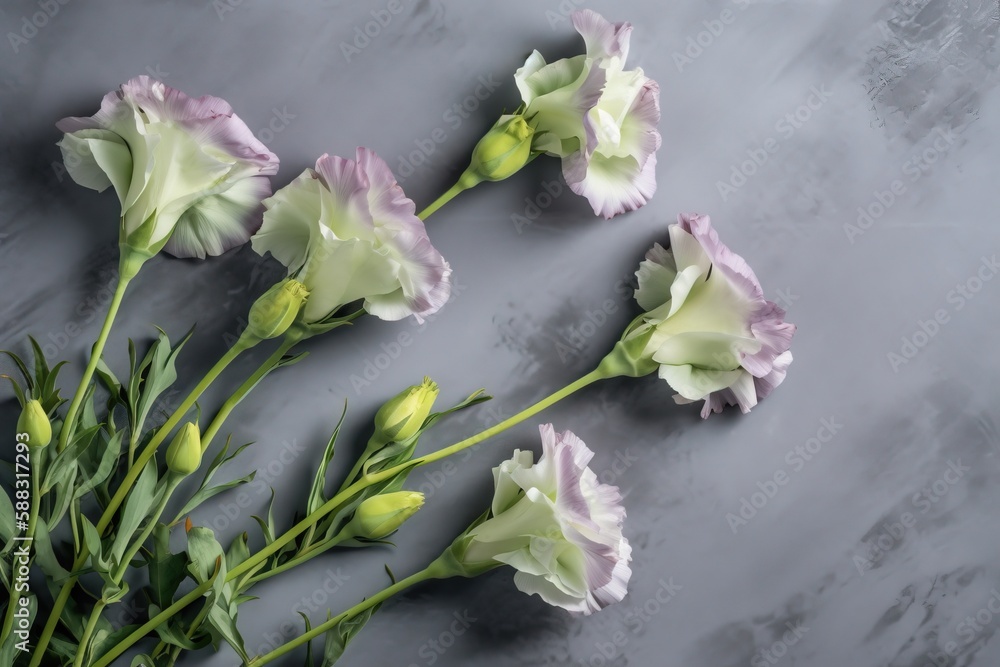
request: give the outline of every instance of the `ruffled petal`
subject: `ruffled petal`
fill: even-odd
[[[530,104],[537,95],[536,91],[535,84],[530,82],[534,74],[543,68],[546,64],[544,57],[535,49],[529,56],[523,66],[516,71],[514,76],[515,82],[522,97],[522,101],[526,104]]]
[[[369,207],[377,229],[384,232],[409,232],[426,234],[423,223],[416,216],[415,203],[405,195],[402,189],[398,184],[388,165],[371,149],[359,147],[356,152],[357,163],[369,182],[367,193]]]
[[[263,208],[262,201],[272,193],[269,178],[259,176],[238,181],[224,192],[200,199],[180,216],[166,245],[164,251],[176,257],[185,258],[215,256],[246,243],[261,226]]]
[[[99,129],[83,129],[65,135],[59,143],[67,171],[76,183],[100,192],[112,184],[120,201],[124,201],[127,195],[132,173],[132,159],[127,144],[120,136],[111,131]]]
[[[582,151],[595,142],[595,129],[585,121],[588,113],[600,99],[606,78],[605,71],[583,56],[560,60],[545,66],[526,80],[524,84],[531,87],[533,97],[524,114],[537,133],[532,147],[558,157],[564,157],[576,151]]]
[[[626,22],[612,24],[595,11],[589,9],[573,11],[571,19],[575,28],[584,39],[588,57],[595,58],[619,58],[623,61],[627,58],[632,25]]]
[[[365,306],[369,313],[386,320],[397,320],[413,314],[420,323],[426,317],[436,312],[449,300],[451,289],[450,279],[451,268],[426,236],[409,232],[399,232],[389,242],[395,250],[394,254],[400,266],[398,276],[400,288],[388,294],[374,294],[369,296]]]
[[[336,238],[343,239],[357,238],[374,241],[374,223],[368,201],[369,180],[363,169],[357,162],[336,156],[324,154],[317,160],[315,169],[325,186],[321,200],[323,208],[321,219],[325,227],[331,231]]]
[[[374,295],[392,293],[398,286],[399,264],[386,254],[379,251],[371,242],[359,239],[339,240],[332,241],[325,239],[313,245],[310,258],[296,277],[306,285],[310,292],[304,311],[304,316],[307,322],[319,322],[336,312],[341,307],[359,299],[370,298]]]
[[[636,210],[646,204],[656,191],[655,167],[657,158],[652,154],[641,167],[633,157],[605,157],[595,153],[589,160],[583,152],[577,152],[566,157],[563,162],[563,172],[567,182],[574,192],[587,198],[596,214],[608,219],[625,212]]]
[[[216,148],[225,152],[233,158],[248,163],[258,175],[272,175],[277,173],[279,159],[257,139],[249,128],[234,112],[230,104],[221,98],[208,95],[193,99],[181,91],[168,86],[147,76],[143,75],[130,80],[121,87],[123,97],[141,110],[153,122],[174,123],[184,128],[198,143]]]
[[[690,402],[703,399],[713,392],[722,391],[740,379],[742,375],[748,375],[742,368],[726,371],[701,369],[690,365],[660,365],[658,372],[659,377],[664,380],[682,397]]]
[[[262,226],[250,241],[254,251],[263,256],[268,253],[287,267],[290,273],[296,272],[306,262],[308,251],[313,239],[319,236],[319,227],[321,215],[321,182],[317,174],[311,169],[307,169],[289,185],[278,190],[274,195],[263,202],[265,209]]]

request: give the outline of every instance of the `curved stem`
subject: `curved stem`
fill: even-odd
[[[125,651],[162,623],[204,595],[214,584],[215,579],[218,575],[218,568],[212,577],[166,608],[130,634],[113,647],[91,666],[94,667],[107,667]]]
[[[250,586],[259,582],[270,578],[295,567],[319,555],[336,546],[341,542],[352,537],[349,535],[339,535],[322,543],[317,544],[280,566],[252,576],[248,581],[243,591],[248,590]]]
[[[106,604],[102,598],[96,602],[80,640],[75,658],[73,663],[74,667],[82,667],[84,658],[87,652],[91,637]]]
[[[231,580],[256,566],[278,551],[308,529],[312,525],[364,488],[393,477],[408,468],[424,465],[461,451],[493,436],[519,423],[586,386],[606,376],[602,373],[595,370],[504,421],[475,435],[443,449],[364,477],[337,494],[282,535],[229,572],[226,579]]]
[[[161,427],[156,431],[125,476],[108,505],[103,512],[96,526],[99,534],[103,535],[112,521],[116,513],[147,463],[154,455],[156,450],[166,439],[212,382],[222,373],[224,369],[244,351],[252,346],[255,341],[248,337],[241,337],[216,363],[195,387]],[[32,656],[29,667],[39,667],[46,648],[58,624],[63,610],[79,577],[71,577],[64,582]],[[85,542],[81,542],[79,552],[71,571],[78,571],[85,565],[89,556],[89,550]]]
[[[202,436],[202,452],[206,450],[233,410],[262,379],[268,373],[280,362],[283,357],[300,339],[296,337],[285,337],[278,348],[266,359],[248,379],[239,386],[223,404]]]
[[[115,319],[131,277],[121,273],[100,333],[92,349],[90,358],[68,409],[61,429],[57,446],[57,451],[61,452],[66,448],[74,431],[78,412],[101,357]]]
[[[482,181],[468,170],[462,174],[457,182],[443,194],[418,214],[418,218],[423,221],[455,197],[462,192],[471,188]]]
[[[168,476],[163,493],[153,512],[149,517],[147,524],[124,553],[116,571],[112,573],[112,578],[116,583],[120,583],[124,577],[131,561],[135,556],[149,537],[159,520],[174,490],[184,478],[184,476],[168,472]]]
[[[451,576],[452,572],[440,566],[439,561],[435,561],[425,569],[399,581],[342,613],[313,628],[302,635],[278,647],[265,655],[252,658],[249,664],[258,667],[284,655],[328,631],[344,620],[351,618],[369,609],[402,591],[425,580],[444,578]]]
[[[409,468],[424,465],[472,446],[523,421],[571,394],[599,380],[610,376],[600,368],[585,375],[576,381],[557,391],[515,415],[496,425],[449,447],[364,477],[344,489],[279,537],[240,564],[227,572],[226,581],[231,581],[260,564],[363,489],[392,477]],[[113,656],[117,657],[166,618],[154,623],[153,619],[124,639],[113,650]],[[185,603],[183,598],[169,608],[173,614],[182,609],[196,598],[191,598]],[[105,667],[110,663],[103,659],[92,667]],[[264,657],[269,660],[279,656],[272,653]],[[411,577],[399,582],[397,586],[413,578]],[[254,662],[254,667],[262,663]]]

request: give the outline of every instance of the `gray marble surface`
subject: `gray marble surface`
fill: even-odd
[[[702,422],[693,408],[673,406],[667,386],[651,378],[598,384],[544,414],[544,420],[575,431],[597,451],[594,467],[625,493],[635,569],[627,601],[590,618],[575,618],[516,591],[508,569],[473,580],[423,586],[386,605],[344,657],[345,666],[516,665],[987,667],[1000,662],[1000,540],[996,372],[1000,370],[998,250],[996,162],[1000,140],[999,5],[982,0],[608,1],[584,4],[635,26],[631,59],[662,84],[663,140],[655,199],[640,211],[605,222],[574,195],[542,196],[561,184],[557,163],[540,159],[509,181],[466,193],[430,220],[430,234],[455,269],[456,297],[426,326],[372,320],[309,342],[310,360],[273,376],[242,406],[230,424],[235,440],[257,442],[229,473],[252,471],[278,489],[276,516],[288,521],[344,400],[350,401],[340,472],[381,400],[428,373],[450,402],[483,385],[496,400],[436,427],[420,445],[427,452],[496,422],[591,369],[634,314],[625,286],[643,253],[679,211],[710,212],[725,242],[750,260],[770,297],[783,303],[799,327],[788,381],[748,417],[730,412]],[[348,156],[361,143],[384,155],[418,205],[428,203],[456,177],[476,139],[501,111],[518,103],[511,76],[533,47],[554,58],[580,47],[566,16],[571,0],[452,3],[407,0],[367,44],[354,38],[389,5],[384,1],[68,1],[34,33],[24,25],[42,4],[34,0],[4,0],[0,13],[0,143],[0,343],[23,351],[31,333],[80,372],[115,265],[116,198],[79,188],[60,171],[54,123],[61,116],[91,114],[104,93],[135,74],[149,73],[189,93],[224,96],[283,162],[275,185],[286,183],[324,151]],[[388,548],[332,554],[262,586],[239,617],[250,648],[261,651],[290,637],[301,609],[317,621],[384,585],[383,562],[403,575],[427,563],[489,501],[490,468],[516,447],[537,447],[536,424],[528,422],[453,462],[414,473],[410,486],[429,492],[427,505]],[[253,300],[281,271],[246,248],[206,263],[158,259],[142,271],[110,342],[109,360],[122,371],[127,337],[148,338],[155,322],[177,337],[197,321],[197,334],[181,357],[181,384],[188,388],[225,347]],[[193,518],[229,537],[252,526],[269,495],[262,484],[247,487],[241,509],[233,495],[208,503]],[[261,349],[238,363],[204,402],[213,407],[268,352]],[[183,664],[223,667],[238,662],[227,648],[190,657]],[[530,225],[516,224],[534,202],[546,204]],[[3,431],[12,429],[13,401],[4,393]],[[480,108],[464,119],[452,110],[463,102]],[[438,128],[445,141],[420,152]],[[381,356],[406,339],[390,364]]]

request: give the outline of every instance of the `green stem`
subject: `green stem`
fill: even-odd
[[[33,542],[41,498],[39,488],[40,465],[32,464],[30,471],[30,491],[31,495],[29,513],[28,526],[25,533],[25,542],[30,546]],[[20,601],[23,597],[22,591],[16,590],[8,603],[2,628],[0,632],[0,645],[2,645],[9,635],[13,627],[15,610],[20,607]],[[34,558],[29,558],[28,566],[29,572]],[[11,581],[14,581],[14,565],[12,560],[12,572]],[[36,448],[36,452],[41,451]]]
[[[241,384],[223,404],[202,436],[202,452],[206,450],[233,410],[262,379],[268,373],[280,362],[283,357],[301,338],[295,336],[285,336],[280,345],[258,368],[246,381]]]
[[[107,667],[125,651],[152,631],[158,626],[205,594],[214,584],[215,579],[218,575],[218,567],[212,577],[166,608],[134,631],[104,654],[92,667]]]
[[[212,382],[222,373],[224,369],[244,351],[254,345],[256,341],[248,336],[241,336],[239,340],[226,352],[195,387],[161,427],[156,431],[122,481],[97,524],[98,533],[103,535],[111,523],[116,513],[147,463],[154,455],[156,450],[166,439]],[[73,588],[78,581],[78,577],[71,577],[65,581],[41,634],[28,667],[39,667],[48,644],[59,622],[62,611],[68,601]],[[76,559],[73,564],[72,571],[79,571],[86,563],[89,553],[86,543],[82,542]]]
[[[409,468],[428,464],[477,444],[521,422],[584,387],[607,376],[599,370],[595,370],[504,421],[475,435],[443,449],[384,470],[365,476],[336,495],[268,545],[229,572],[226,579],[231,580],[256,566],[281,549],[314,524],[364,488],[391,478]]]
[[[462,175],[456,183],[431,204],[418,214],[418,218],[423,221],[459,194],[464,191],[473,187],[478,184],[482,180],[466,171]]]
[[[101,330],[97,339],[92,349],[90,358],[66,414],[57,445],[57,451],[61,452],[66,448],[75,429],[77,416],[108,339],[114,321],[123,299],[126,290],[132,276],[120,272],[119,279]]]
[[[164,490],[146,525],[124,553],[118,568],[111,575],[112,581],[119,585],[122,580],[131,561],[152,532],[166,506],[173,491],[182,480],[184,476],[169,473],[166,481]],[[96,624],[107,604],[101,599],[93,608],[87,626],[89,628]],[[78,648],[77,661],[81,661],[86,651],[86,643],[81,642]]]
[[[450,569],[442,565],[442,561],[436,560],[426,568],[397,582],[342,613],[313,628],[302,635],[278,647],[265,655],[252,658],[249,664],[258,667],[283,656],[331,629],[344,620],[351,618],[381,603],[400,592],[414,585],[428,580],[446,578],[455,574]]]
[[[180,654],[184,649],[179,645],[170,646],[161,640],[156,646],[150,656],[155,658],[169,648],[170,654],[166,667],[173,667]],[[185,636],[189,639],[193,638],[196,631],[204,621],[212,607],[212,603],[206,603],[198,613],[185,633]]]
[[[91,637],[106,604],[103,599],[96,602],[92,612],[79,643],[76,655],[73,663],[74,667],[82,667],[85,656],[87,652]]]
[[[338,535],[303,551],[299,555],[278,567],[262,572],[251,577],[243,589],[245,591],[255,584],[270,578],[295,567],[319,555],[336,546],[343,541],[352,537],[351,535]]]
[[[284,337],[279,347],[258,368],[246,381],[237,388],[221,407],[202,436],[202,451],[207,450],[215,436],[233,410],[263,378],[269,372],[280,362],[283,357],[295,344],[301,340],[301,335],[291,333]],[[189,636],[195,632],[200,624],[204,619],[204,614],[199,614],[192,623],[188,630]],[[177,659],[180,651],[176,650],[171,657],[170,665]],[[161,652],[167,646],[161,642],[162,646],[158,644],[156,652]]]
[[[363,477],[340,492],[279,537],[243,562],[227,572],[226,581],[231,581],[251,570],[287,545],[317,522],[362,490],[370,486],[391,478],[409,468],[427,464],[468,448],[521,422],[577,391],[601,379],[612,377],[601,364],[600,367],[504,421],[471,437],[444,449]],[[158,625],[151,621],[122,641],[114,648],[114,656],[119,655],[142,637],[139,632],[147,632]],[[196,598],[184,604],[176,603],[170,608],[177,612]],[[108,664],[102,660],[95,667],[104,667]],[[268,660],[279,656],[268,654]],[[260,663],[255,662],[254,667]]]
[[[132,560],[152,533],[162,514],[173,492],[179,484],[184,479],[183,475],[168,472],[163,493],[146,525],[124,553],[118,568],[112,575],[113,582],[120,583],[124,577]]]

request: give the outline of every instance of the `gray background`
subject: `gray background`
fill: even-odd
[[[367,321],[309,342],[310,360],[268,379],[229,424],[236,440],[258,443],[228,473],[255,470],[278,489],[277,516],[289,520],[345,398],[351,405],[338,470],[344,471],[379,402],[427,373],[441,384],[443,404],[484,385],[497,399],[434,428],[421,445],[423,451],[455,441],[511,414],[592,368],[634,313],[625,286],[643,253],[679,211],[709,212],[724,240],[754,266],[769,297],[783,303],[799,329],[788,381],[748,417],[731,411],[702,423],[693,407],[673,406],[668,386],[652,378],[603,383],[545,413],[543,419],[577,432],[597,453],[593,466],[626,495],[635,569],[627,601],[590,618],[576,618],[517,592],[506,569],[477,579],[424,586],[387,605],[348,652],[344,665],[654,665],[723,667],[767,664],[925,667],[951,642],[957,657],[937,657],[939,665],[995,665],[1000,658],[993,588],[998,585],[997,452],[998,284],[987,261],[998,251],[996,161],[999,134],[998,3],[977,0],[726,2],[587,2],[611,19],[635,23],[630,60],[662,84],[663,144],[658,167],[659,192],[647,207],[606,223],[575,195],[540,196],[561,181],[556,160],[538,160],[513,179],[464,194],[429,221],[430,236],[453,265],[457,296],[429,325]],[[59,177],[56,119],[94,113],[104,92],[145,71],[189,93],[223,96],[283,161],[275,186],[286,184],[323,151],[350,156],[358,143],[374,148],[397,170],[440,127],[446,138],[402,184],[419,206],[428,203],[455,179],[475,141],[498,114],[518,104],[511,76],[533,47],[553,59],[581,48],[565,14],[572,2],[449,3],[411,0],[358,54],[342,50],[387,2],[86,2],[70,0],[25,44],[3,43],[0,185],[2,345],[22,350],[31,332],[79,369],[99,326],[86,300],[100,298],[115,271],[116,201]],[[489,501],[490,468],[516,447],[537,447],[536,425],[527,422],[457,461],[449,476],[440,465],[414,473],[410,486],[428,491],[428,504],[397,537],[398,548],[332,554],[256,589],[262,600],[245,605],[239,620],[252,650],[288,638],[303,596],[338,589],[311,617],[345,607],[383,586],[383,562],[404,575],[427,563]],[[126,337],[149,338],[154,322],[175,336],[199,323],[180,365],[185,389],[221,353],[255,297],[281,273],[247,248],[207,262],[158,259],[142,271],[107,349],[112,366],[124,373]],[[194,519],[229,536],[247,528],[268,499],[263,484],[245,488],[245,510],[230,496],[203,506]],[[732,530],[727,517],[780,470],[788,479],[748,522]],[[448,110],[475,93],[481,77],[503,82],[468,119],[449,123]],[[3,32],[18,31],[38,7],[33,0],[5,0],[0,15]],[[266,355],[262,348],[239,362],[204,402],[210,408]],[[351,383],[405,332],[412,342],[366,386]],[[235,655],[227,649],[189,658],[185,664],[235,665]],[[761,167],[740,166],[768,140],[775,151]],[[921,344],[914,357],[892,367],[889,353],[903,354],[903,337]],[[792,453],[820,434],[828,441],[807,461]],[[861,206],[876,214],[861,235],[848,234]],[[735,169],[755,172],[734,192],[719,193]],[[532,225],[517,225],[533,200],[547,204]],[[455,613],[476,619],[462,635],[449,635]],[[787,622],[800,629],[794,645],[782,644]],[[814,86],[828,99],[803,109]],[[838,425],[832,440],[822,428],[824,418]],[[8,425],[15,412],[5,397],[3,417]]]

